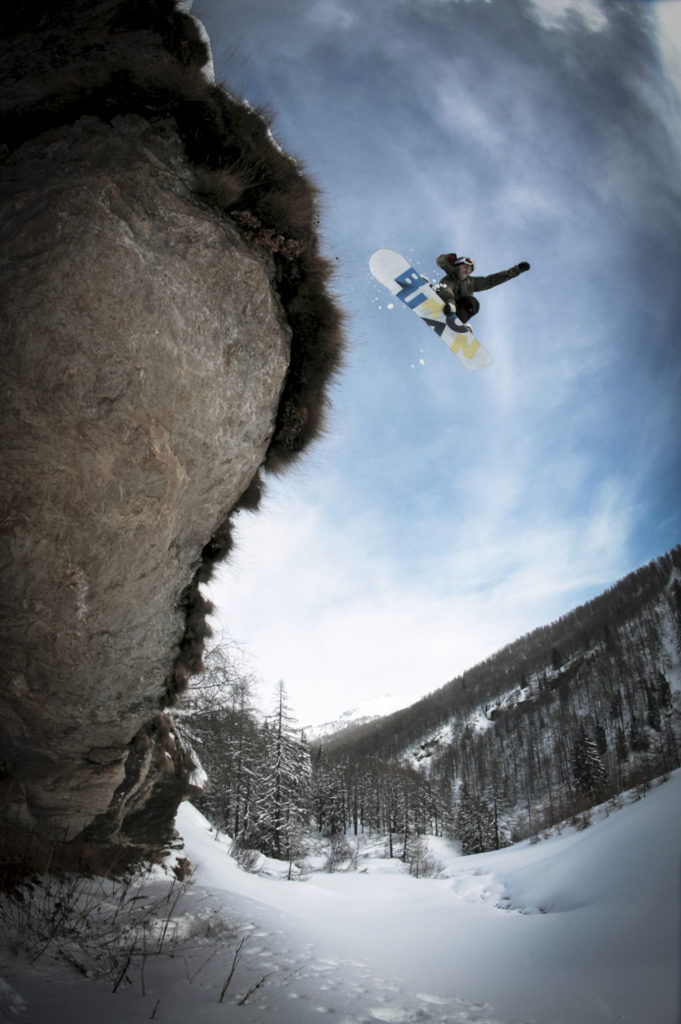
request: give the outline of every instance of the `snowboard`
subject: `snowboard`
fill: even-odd
[[[454,315],[446,316],[444,312],[444,303],[436,293],[430,283],[417,272],[403,256],[391,249],[379,249],[370,256],[369,267],[374,278],[416,313],[429,327],[433,329],[467,369],[475,370],[484,369],[493,363],[492,357],[475,337],[471,326],[463,323]]]

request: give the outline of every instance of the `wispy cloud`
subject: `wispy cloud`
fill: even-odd
[[[237,553],[209,589],[232,636],[245,643],[258,674],[268,687],[285,677],[294,706],[298,703],[308,718],[331,717],[369,695],[386,692],[419,694],[435,688],[517,636],[568,611],[583,588],[599,590],[623,570],[622,553],[631,525],[631,498],[616,480],[604,483],[580,518],[526,507],[519,492],[523,482],[495,472],[480,479],[471,505],[431,524],[427,543],[415,524],[412,530],[421,559],[417,565],[400,542],[401,557],[390,558],[390,524],[368,516],[334,519],[329,509],[311,505],[304,497],[276,497],[269,511],[240,520]]]
[[[345,31],[353,30],[358,25],[359,14],[352,12],[346,4],[335,3],[334,0],[319,0],[303,13],[310,25],[319,26],[324,30]]]
[[[565,29],[569,27],[571,22],[577,22],[583,27],[593,32],[602,32],[608,27],[608,19],[600,0],[529,0],[530,4],[539,23],[546,29]]]

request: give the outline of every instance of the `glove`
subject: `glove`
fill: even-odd
[[[517,269],[519,273],[525,272],[530,269],[530,265],[527,261],[523,261],[517,265]]]

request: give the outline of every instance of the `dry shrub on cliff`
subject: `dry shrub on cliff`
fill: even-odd
[[[207,168],[197,167],[194,174],[194,187],[197,194],[204,198],[209,202],[225,209],[231,208],[238,202],[247,186],[247,181],[244,175],[237,170],[212,170]]]

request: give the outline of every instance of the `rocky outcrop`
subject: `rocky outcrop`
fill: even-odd
[[[24,103],[8,102],[0,190],[2,385],[2,562],[3,668],[0,692],[0,811],[17,837],[48,836],[79,848],[116,843],[147,852],[168,840],[177,803],[187,792],[189,762],[164,711],[199,665],[208,611],[198,585],[230,547],[230,519],[240,504],[257,504],[261,467],[280,468],[317,434],[322,419],[326,383],[337,366],[343,340],[314,233],[314,192],[296,166],[270,142],[265,122],[200,77],[201,52],[191,23],[168,4],[142,4],[132,5],[101,4],[93,23],[92,5],[63,4],[74,25],[87,16],[77,52],[65,57],[43,25],[39,36],[15,21],[15,39],[34,52],[28,75],[4,84]],[[105,38],[115,34],[116,51],[108,67],[94,66],[88,40]],[[153,55],[153,80],[144,80],[139,51]],[[257,164],[259,180],[248,203],[249,167]],[[121,87],[121,68],[135,79],[134,88]],[[186,103],[197,116],[189,132]]]

